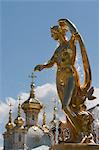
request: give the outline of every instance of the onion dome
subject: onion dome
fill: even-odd
[[[42,124],[42,129],[45,133],[49,133],[49,128],[46,123],[46,117],[45,106],[43,107],[43,111]]]
[[[35,85],[34,87],[33,81],[31,84],[31,88],[30,95],[28,99],[29,100],[27,100],[22,104],[22,108],[24,111],[25,112],[28,110],[30,110],[30,112],[34,109],[40,110],[42,107],[42,106],[38,99],[35,98],[34,89]]]
[[[50,122],[50,128],[56,128],[56,123],[57,117],[56,116],[57,112],[57,108],[58,107],[54,106],[53,111],[53,118]]]
[[[20,97],[17,99],[19,100],[18,111],[18,115],[16,119],[14,120],[14,124],[15,123],[17,127],[22,127],[24,123],[24,121],[22,117],[21,116],[21,108],[20,101]]]
[[[24,111],[24,112],[26,116],[26,126],[29,126],[36,125],[38,121],[38,114],[40,111],[42,107],[42,106],[38,99],[36,97],[35,99],[35,94],[34,90],[35,86],[33,80],[34,76],[35,77],[33,73],[33,71],[31,76],[30,76],[32,79],[31,86],[30,95],[28,99],[21,105],[23,106],[21,106]]]
[[[19,127],[23,126],[24,123],[23,118],[18,116],[14,121],[14,123],[15,123],[17,127]]]
[[[8,131],[12,130],[14,127],[15,126],[13,122],[12,121],[12,112],[11,107],[12,105],[10,103],[9,107],[10,105],[9,116],[9,120],[7,124],[6,123],[5,127],[7,130]]]
[[[29,100],[27,100],[22,104],[22,108],[24,111],[25,112],[28,110],[32,111],[34,109],[40,110],[42,107],[42,106],[38,99],[35,98],[35,92],[34,91],[35,85],[33,81],[33,78],[37,77],[35,76],[34,75],[32,71],[32,75],[30,77],[32,78],[31,87],[30,95],[28,99]]]
[[[42,122],[42,126],[46,126],[46,117],[45,106],[43,108],[43,115]]]

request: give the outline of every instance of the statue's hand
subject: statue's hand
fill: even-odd
[[[41,71],[44,67],[44,65],[37,65],[34,69],[34,71]]]

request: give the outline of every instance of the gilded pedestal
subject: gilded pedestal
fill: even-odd
[[[80,144],[74,143],[76,144],[72,143],[67,143],[69,144],[58,144],[53,146],[50,150],[99,150],[99,145],[95,145],[89,144],[90,145],[86,144]]]

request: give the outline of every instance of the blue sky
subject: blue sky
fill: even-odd
[[[63,18],[69,18],[77,27],[84,39],[91,67],[93,80],[92,79],[92,83],[95,87],[99,88],[99,48],[99,15],[98,17],[99,11],[99,4],[98,0],[78,1],[74,0],[70,1],[45,1],[23,1],[12,1],[2,0],[0,3],[1,8],[0,19],[1,20],[0,27],[1,34],[0,41],[0,100],[4,102],[6,99],[6,97],[12,97],[16,98],[20,92],[28,92],[29,90],[30,79],[28,77],[35,65],[46,62],[52,55],[57,44],[50,36],[50,27],[57,24],[58,19]],[[39,73],[36,73],[37,77],[35,80],[36,85],[42,85],[47,83],[51,83],[55,82],[55,72],[53,68],[43,71]]]
[[[99,54],[99,44],[98,40],[99,36],[99,16],[98,18],[99,10],[99,2],[95,1],[78,1],[50,2],[52,1],[46,2],[42,1],[42,2],[29,1],[22,2],[24,1],[15,2],[9,1],[7,2],[2,0],[1,7],[2,8],[0,18],[1,16],[1,47],[0,51],[1,57],[1,70],[0,91],[0,98],[4,100],[8,96],[12,96],[16,97],[17,93],[21,90],[28,90],[28,85],[30,81],[28,77],[35,65],[37,64],[46,62],[51,56],[53,53],[57,43],[50,37],[50,26],[56,25],[59,18],[68,18],[74,22],[84,39],[92,70],[93,80],[93,85],[99,88],[99,71],[98,67],[99,61],[98,62]],[[43,84],[47,82],[54,82],[55,75],[52,70],[54,69],[50,69],[40,73],[36,73],[38,78],[36,81],[37,85]]]

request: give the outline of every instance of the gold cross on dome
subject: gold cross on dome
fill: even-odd
[[[33,79],[32,80],[32,82],[34,82],[34,78],[36,78],[36,75],[35,77],[34,72],[32,72],[30,76],[29,74],[29,78]]]
[[[12,106],[13,106],[11,102],[8,104],[10,108],[10,111]]]
[[[20,105],[21,98],[19,95],[18,98],[19,103]]]

